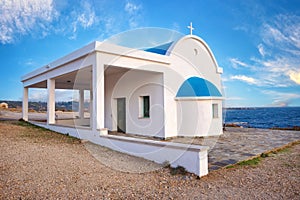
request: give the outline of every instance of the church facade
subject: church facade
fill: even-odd
[[[55,101],[59,101],[55,96],[55,89],[61,89],[77,91],[79,104],[78,115],[73,121],[73,128],[88,128],[94,134],[106,135],[110,131],[116,131],[130,134],[162,138],[167,138],[181,136],[191,137],[198,136],[213,136],[222,134],[222,103],[223,99],[221,79],[222,69],[218,65],[213,53],[208,46],[200,37],[193,35],[186,35],[180,39],[147,49],[135,49],[103,42],[96,41],[22,77],[24,89],[23,102],[23,120],[28,120],[28,88],[47,88],[47,126],[59,126],[55,117]],[[86,111],[84,103],[88,91],[89,116],[85,116]]]

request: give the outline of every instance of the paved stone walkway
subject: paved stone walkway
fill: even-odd
[[[215,170],[225,166],[239,162],[260,154],[274,149],[295,141],[300,140],[300,131],[289,131],[275,130],[265,129],[243,128],[236,128],[226,127],[226,131],[224,131],[224,134],[219,137],[193,138],[186,138],[180,137],[167,140],[175,142],[202,145],[211,147],[208,153],[209,161],[209,171]],[[21,117],[21,113],[14,113],[10,112],[4,113],[3,111],[1,117],[0,115],[0,120],[15,120]],[[134,137],[145,139],[149,139],[158,140],[154,138],[150,138],[142,136],[125,134],[119,133],[110,133],[112,134],[125,136]],[[38,115],[35,117],[39,117]]]
[[[204,138],[200,137],[192,138],[188,138],[180,137],[169,139],[166,141],[174,142],[192,144],[202,145],[211,147],[208,153],[209,171],[215,170],[250,158],[261,154],[262,153],[281,147],[291,142],[295,141],[300,140],[300,131],[290,131],[274,130],[266,129],[244,128],[235,128],[227,127],[222,136],[216,137],[208,137]],[[134,137],[138,138],[147,139],[157,140],[158,139],[135,135],[130,135],[130,137]],[[111,134],[125,136],[129,136],[128,134],[113,132],[109,133]]]
[[[273,130],[265,129],[243,128],[226,128],[227,131],[224,131],[224,134],[219,137],[197,138],[193,139],[183,138],[175,138],[170,141],[177,142],[190,143],[209,146],[210,148],[208,153],[209,159],[209,171],[215,170],[225,166],[239,162],[260,154],[285,145],[291,142],[295,141],[300,140],[300,131],[289,131]]]

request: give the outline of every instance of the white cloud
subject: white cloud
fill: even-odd
[[[226,97],[226,100],[231,101],[245,100],[243,99],[245,98],[240,97]]]
[[[269,60],[261,59],[254,59],[255,64],[257,67],[257,69],[255,77],[260,80],[262,86],[282,87],[286,87],[290,86],[294,84],[292,80],[291,82],[290,75],[291,71],[298,71],[299,61],[296,59],[290,58],[286,56],[285,57],[279,56],[274,56],[274,57],[267,59]]]
[[[61,89],[56,89],[55,92],[55,97],[56,101],[78,101],[79,97],[79,95],[78,91],[74,90],[75,91],[71,90]]]
[[[55,92],[55,100],[58,101],[78,101],[79,97],[78,92],[76,91],[61,89],[56,89]],[[29,90],[29,101],[37,102],[41,101],[42,102],[47,102],[47,89],[41,89],[33,88]]]
[[[93,10],[91,6],[88,2],[84,2],[83,7],[83,12],[79,15],[78,19],[78,23],[80,23],[80,24],[83,28],[87,28],[91,26],[95,23],[96,19],[95,11]]]
[[[300,99],[300,94],[293,93],[289,93],[281,92],[270,90],[263,90],[262,93],[267,95],[271,97],[273,101],[271,105],[272,106],[289,106],[289,105],[293,100]]]
[[[238,31],[248,32],[249,30],[247,26],[237,26],[232,29]]]
[[[0,43],[5,44],[14,43],[25,36],[30,36],[34,38],[43,38],[51,34],[61,35],[71,39],[76,39],[79,31],[89,31],[93,30],[93,34],[98,32],[102,39],[115,33],[121,32],[125,29],[138,27],[142,19],[142,3],[135,3],[129,0],[124,2],[123,4],[117,4],[113,7],[105,1],[96,2],[91,0],[69,1],[71,0],[0,0]]]
[[[245,82],[263,87],[289,87],[298,84],[299,78],[297,73],[299,73],[300,59],[299,60],[300,52],[300,17],[291,15],[278,15],[271,20],[266,22],[262,25],[260,35],[262,40],[257,47],[261,56],[260,58],[254,57],[250,58],[250,60],[241,62],[238,58],[234,58],[230,59],[233,68],[243,70],[243,74],[247,74],[251,73],[252,78],[248,79],[247,76],[233,76],[233,80],[240,80]]]
[[[138,26],[138,24],[136,20],[137,19],[131,18],[129,20],[129,24],[130,28],[134,28]]]
[[[79,8],[80,9],[76,8],[71,12],[73,22],[71,22],[72,26],[72,35],[68,38],[71,39],[76,39],[77,35],[77,30],[78,32],[79,27],[81,27],[84,29],[91,27],[96,24],[98,20],[96,15],[95,11],[92,6],[88,1],[81,1]]]
[[[140,10],[141,6],[139,5],[137,5],[131,2],[127,2],[125,6],[125,11],[132,15],[136,13],[136,12]]]
[[[125,5],[124,9],[125,11],[129,16],[129,24],[130,28],[134,28],[138,26],[138,20],[140,17],[140,12],[142,8],[142,6],[140,5],[138,5],[132,2],[128,1]]]
[[[230,58],[229,60],[231,63],[233,68],[237,69],[241,66],[242,67],[249,67],[249,65],[241,61],[237,58]]]
[[[267,53],[263,44],[259,44],[258,47],[257,46],[259,52],[261,56],[265,57],[267,54]]]
[[[300,16],[288,15],[277,15],[273,20],[268,23],[264,23],[262,27],[261,35],[263,40],[265,44],[276,49],[279,49],[283,51],[288,53],[292,53],[295,55],[299,55],[300,51]]]
[[[45,89],[30,89],[29,92],[29,101],[37,102],[41,101],[42,102],[46,102],[47,100],[47,90]]]
[[[0,0],[0,14],[1,12],[0,19],[0,42],[3,44],[11,43],[15,41],[18,35],[24,35],[31,34],[31,32],[38,28],[43,30],[47,30],[48,28],[47,24],[51,23],[54,19],[58,17],[58,12],[54,9],[53,4],[53,0],[41,0],[37,1],[23,0]],[[45,31],[43,35],[47,34]]]
[[[292,71],[290,71],[289,74],[290,79],[296,83],[296,84],[300,85],[300,72]]]
[[[265,41],[269,43],[269,42],[273,41],[278,42],[282,42],[288,40],[288,38],[286,38],[282,32],[276,28],[271,26],[272,25],[267,24],[264,24],[265,33],[264,37],[265,35]]]
[[[258,85],[259,83],[257,80],[251,77],[250,77],[243,75],[234,75],[236,76],[231,76],[230,79],[233,80],[237,80],[245,82],[252,85]]]

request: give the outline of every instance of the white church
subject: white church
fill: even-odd
[[[187,170],[200,176],[207,174],[207,148],[195,145],[186,146],[180,144],[163,141],[158,141],[129,137],[110,135],[110,132],[123,132],[125,136],[136,135],[164,139],[181,136],[187,137],[204,136],[214,136],[222,134],[222,104],[223,98],[221,80],[222,69],[218,65],[214,56],[208,45],[199,37],[192,34],[192,26],[189,34],[173,41],[147,48],[137,49],[105,42],[93,42],[57,60],[22,77],[24,90],[23,95],[23,119],[28,121],[28,104],[29,88],[47,88],[47,123],[31,122],[36,124],[61,133],[66,133],[116,150],[143,157],[161,163],[167,160],[174,166],[183,165]],[[78,92],[79,102],[78,116],[72,119],[73,123],[61,124],[56,118],[55,101],[59,101],[55,96],[55,89],[71,90]],[[84,102],[88,95],[89,106],[87,117]],[[156,148],[161,145],[164,151],[157,155]],[[147,150],[155,153],[149,157]],[[179,149],[185,149],[185,152],[177,152]],[[113,140],[115,144],[110,146]],[[167,154],[164,158],[161,154]]]

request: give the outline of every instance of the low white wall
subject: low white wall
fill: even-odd
[[[178,125],[178,136],[185,136],[189,137],[200,136],[215,136],[223,134],[222,127],[222,100],[197,99],[190,98],[190,99],[181,98],[177,98],[177,111],[178,113],[177,117]],[[218,104],[218,117],[213,119],[212,106],[213,104]]]
[[[148,140],[144,139],[119,136],[111,135],[104,136],[100,136],[99,133],[92,132],[92,129],[77,129],[69,127],[65,127],[42,124],[38,123],[33,124],[61,133],[70,135],[81,139],[85,139],[97,144],[101,145],[120,152],[144,158],[161,164],[165,162],[169,162],[172,167],[182,166],[189,172],[196,174],[200,177],[208,174],[208,147],[204,146],[176,143],[161,141]]]

